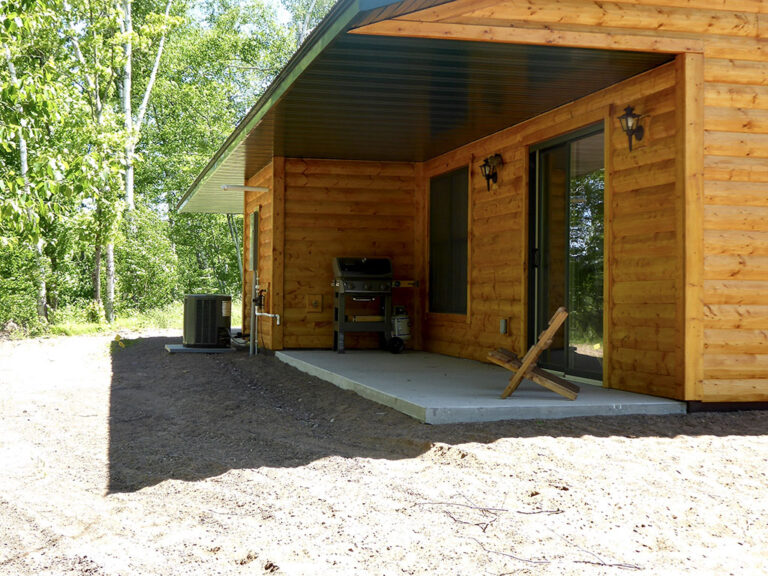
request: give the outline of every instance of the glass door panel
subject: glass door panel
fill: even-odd
[[[534,245],[537,251],[535,259],[535,330],[534,337],[544,330],[549,319],[559,306],[565,306],[570,313],[564,330],[559,332],[549,349],[542,357],[541,366],[565,373],[597,379],[602,379],[603,274],[604,188],[604,174],[603,133],[594,131],[539,150],[534,156],[537,172],[536,217]]]
[[[566,293],[567,248],[566,223],[568,188],[567,184],[568,166],[568,146],[564,144],[541,152],[539,158],[540,186],[547,193],[540,195],[540,219],[541,226],[539,242],[540,259],[539,276],[539,291],[537,305],[537,324],[536,337],[546,328],[548,321],[560,306],[567,306]],[[566,330],[560,330],[556,334],[551,345],[542,357],[541,364],[545,367],[565,372],[566,354]]]

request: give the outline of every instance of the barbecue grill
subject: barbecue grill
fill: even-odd
[[[393,278],[391,260],[383,258],[362,258],[338,257],[333,260],[334,280],[332,284],[334,288],[334,348],[339,354],[344,352],[345,332],[367,332],[380,333],[387,346],[392,342],[392,292]],[[380,314],[347,316],[347,307],[348,299],[354,302],[377,302]]]

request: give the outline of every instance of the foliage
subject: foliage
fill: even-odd
[[[8,245],[4,246],[0,245],[0,329],[11,321],[36,333],[41,327],[38,323],[36,312],[35,295],[35,287],[33,279],[35,264],[33,252],[23,247]]]
[[[162,305],[179,297],[178,282],[178,259],[169,237],[166,223],[156,213],[140,205],[122,224],[121,237],[115,247],[119,300],[124,311],[129,309],[145,311]]]
[[[571,180],[570,225],[570,256],[571,268],[569,272],[570,294],[568,308],[572,311],[569,319],[574,341],[583,342],[602,341],[603,282],[604,204],[604,171],[601,169]]]
[[[61,41],[54,33],[56,17],[54,0],[22,0],[8,3],[0,17],[0,114],[0,213],[3,223],[0,237],[5,243],[16,242],[37,245],[40,240],[42,223],[53,221],[64,203],[69,200],[68,189],[61,187],[62,178],[68,167],[68,150],[62,149],[54,144],[62,119],[69,115],[73,90],[66,82],[62,74],[60,62],[56,61]],[[22,153],[29,158],[22,161]]]
[[[177,300],[143,312],[133,312],[128,316],[119,316],[113,324],[109,325],[104,322],[92,322],[88,320],[87,303],[83,301],[82,305],[72,305],[61,308],[57,313],[57,319],[49,328],[50,333],[56,335],[76,335],[133,330],[140,330],[149,328],[182,330],[183,326],[183,300]],[[241,325],[241,302],[233,299],[231,325],[235,327]]]
[[[229,233],[225,218],[219,215],[201,214],[182,214],[177,217],[171,232],[180,261],[186,264],[180,268],[179,285],[184,293],[222,293],[236,295],[240,293],[241,280],[235,251],[228,248],[233,246]]]
[[[167,0],[132,0],[132,33],[126,30],[122,3],[111,0],[0,0],[0,325],[10,320],[32,332],[76,325],[102,329],[104,308],[94,297],[97,247],[115,243],[117,311],[124,315],[149,314],[179,300],[184,293],[221,292],[239,295],[241,278],[236,253],[224,215],[176,214],[176,204],[199,172],[289,59],[298,42],[329,8],[331,0],[286,0],[285,5],[292,13],[290,23],[281,25],[274,4],[263,0],[174,0],[166,19]],[[129,39],[132,46],[132,114],[146,110],[140,133],[127,127],[121,96],[127,61],[125,47]],[[125,198],[126,149],[134,142],[136,209],[124,218]],[[159,41],[166,38],[151,97],[144,108],[143,94],[151,83]],[[39,290],[53,326],[48,328],[39,316]]]
[[[335,4],[335,0],[282,0],[282,4],[292,16],[291,25],[294,33],[297,46],[302,43],[313,29]]]
[[[145,201],[168,213],[171,240],[178,256],[179,290],[183,293],[216,292],[238,294],[240,290],[240,275],[235,251],[224,216],[205,214],[175,214],[175,207],[191,182],[287,60],[293,47],[288,31],[277,25],[274,8],[264,3],[252,1],[238,3],[223,0],[206,2],[201,21],[190,19],[170,36],[165,55],[163,73],[156,83],[145,129],[139,148],[143,161],[137,168],[136,181]]]

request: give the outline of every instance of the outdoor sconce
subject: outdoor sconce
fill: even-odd
[[[639,123],[641,116],[634,113],[634,108],[631,106],[627,106],[624,111],[624,113],[617,118],[620,120],[622,130],[628,135],[629,149],[632,152],[632,145],[633,137],[638,141],[642,140],[644,133],[644,129]]]
[[[499,153],[486,158],[480,168],[482,176],[486,179],[488,191],[490,188],[491,181],[496,183],[498,179],[498,174],[497,167],[502,165],[502,157]]]

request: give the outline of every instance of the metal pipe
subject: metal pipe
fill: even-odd
[[[257,271],[253,269],[252,280],[252,288],[250,324],[249,356],[252,356],[258,353],[258,344],[256,336],[257,327],[256,316],[256,309],[255,302],[257,293],[258,279]]]
[[[234,190],[237,191],[267,192],[270,190],[266,187],[229,184],[223,184],[220,188],[224,191]]]
[[[256,312],[255,315],[261,317],[267,317],[276,319],[276,325],[280,327],[280,315],[278,314],[267,313],[261,312]]]

